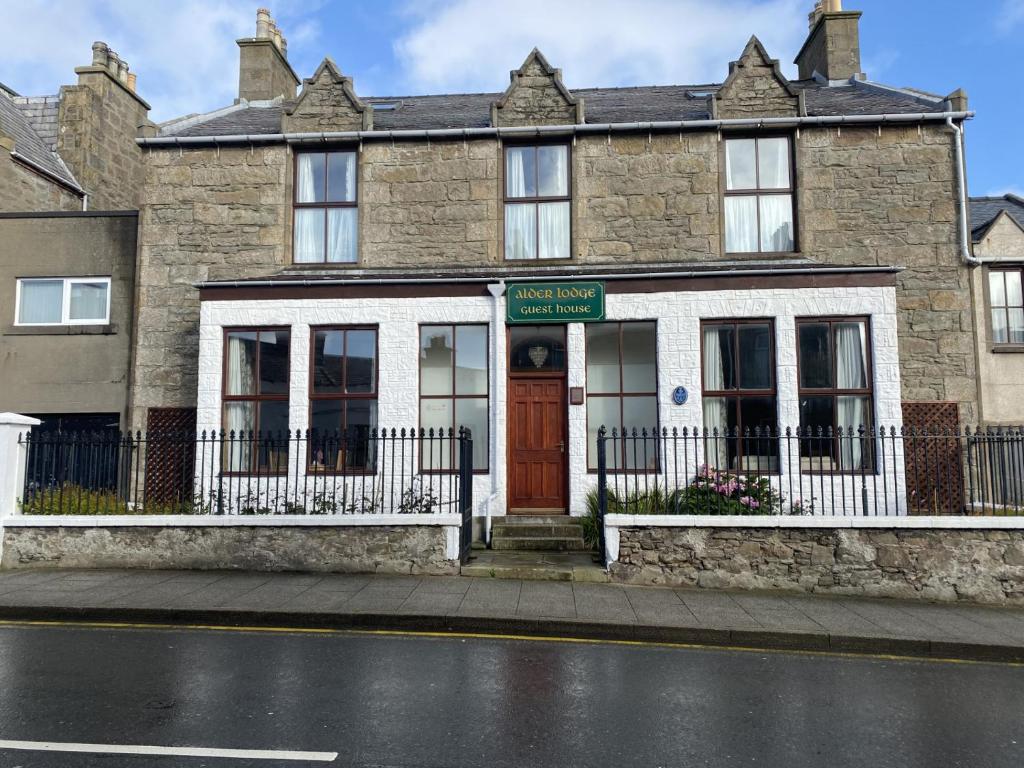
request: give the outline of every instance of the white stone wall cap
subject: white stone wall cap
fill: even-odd
[[[688,528],[694,527],[719,528],[793,528],[906,529],[994,529],[1019,530],[1024,529],[1024,516],[879,516],[857,517],[853,516],[733,515],[632,515],[610,514],[605,517],[606,527],[613,528],[671,527]]]
[[[0,415],[0,426],[8,425],[21,426],[37,426],[42,423],[39,419],[11,412],[2,412]]]
[[[168,527],[319,527],[460,526],[462,518],[457,514],[416,515],[402,514],[383,514],[379,515],[297,515],[251,516],[227,515],[222,516],[156,515],[39,515],[9,516],[0,520],[0,527]]]

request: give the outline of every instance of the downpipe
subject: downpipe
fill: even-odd
[[[964,131],[962,126],[955,124],[953,116],[947,116],[945,122],[946,126],[954,136],[955,150],[955,163],[957,179],[959,210],[959,217],[960,253],[962,261],[969,266],[979,266],[982,261],[971,254],[969,239],[968,208],[965,173],[964,144]]]
[[[498,376],[497,367],[499,326],[500,328],[499,301],[504,294],[506,288],[504,280],[500,280],[496,283],[490,283],[487,287],[492,297],[492,314],[491,353],[490,370],[492,379],[491,388],[493,402],[489,410],[489,452],[493,452],[490,458],[491,491],[486,501],[484,539],[487,547],[491,548],[491,529],[492,507],[498,494],[497,471],[497,412],[498,392]]]

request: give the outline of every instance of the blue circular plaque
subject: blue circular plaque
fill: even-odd
[[[672,399],[675,405],[682,405],[686,403],[688,399],[688,390],[683,386],[677,386],[672,393]]]

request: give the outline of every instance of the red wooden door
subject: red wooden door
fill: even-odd
[[[565,380],[561,378],[546,378],[526,379],[509,379],[510,402],[509,409],[509,512],[554,514],[567,512],[566,495],[567,440],[566,427],[566,391]]]

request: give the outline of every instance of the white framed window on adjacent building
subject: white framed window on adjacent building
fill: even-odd
[[[110,277],[55,277],[51,278],[22,278],[17,280],[16,291],[15,325],[22,326],[108,325],[110,314]]]

